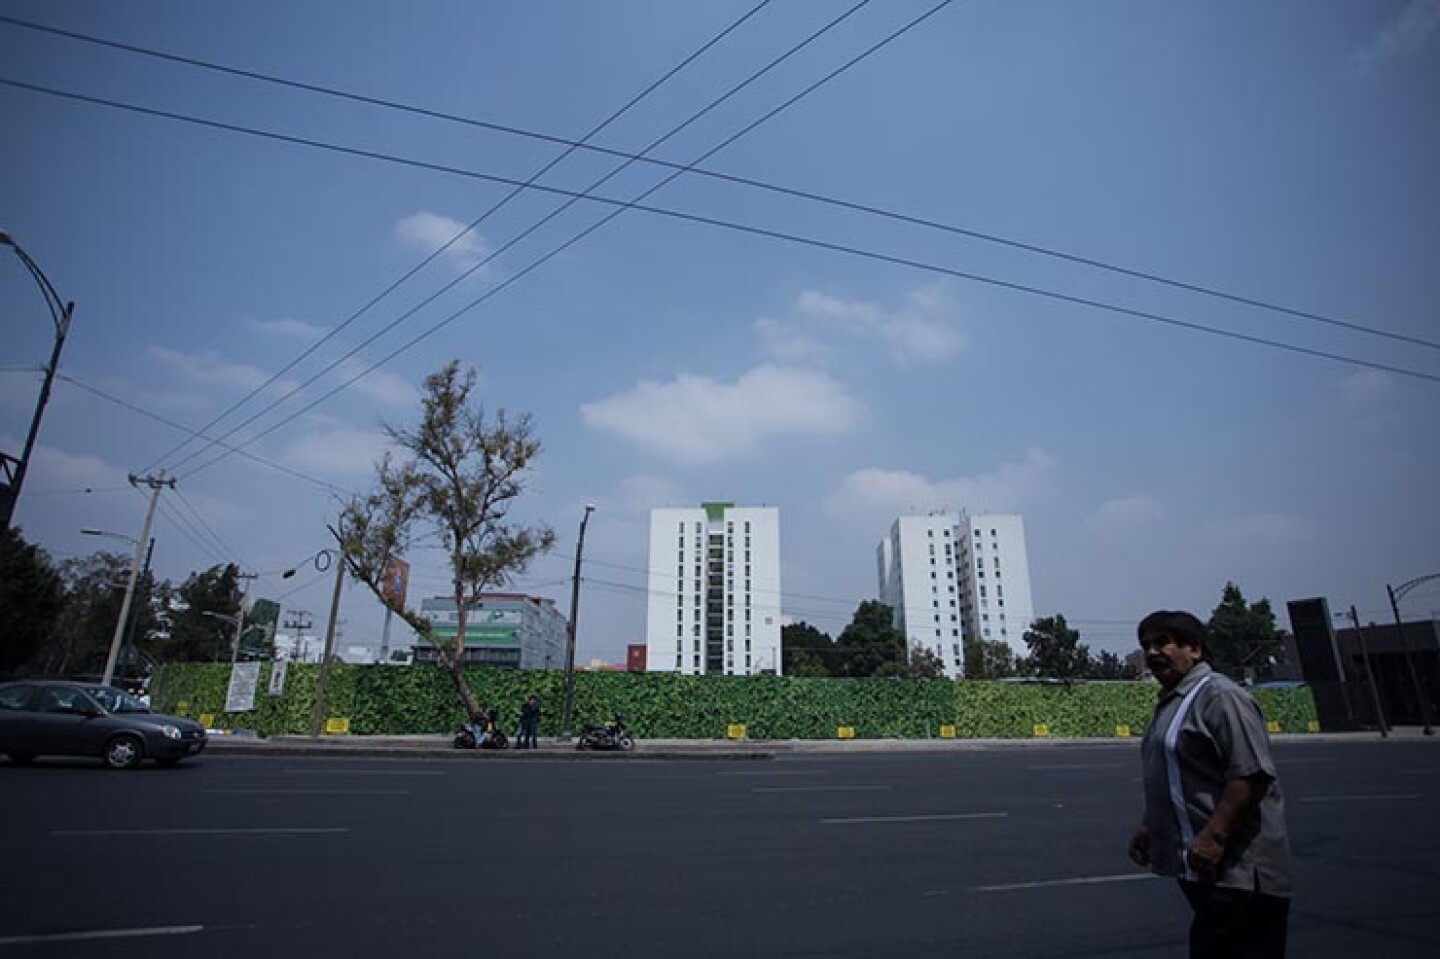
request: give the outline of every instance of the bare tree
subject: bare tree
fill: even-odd
[[[526,476],[541,449],[532,434],[529,414],[510,418],[502,408],[489,423],[482,408],[468,403],[477,376],[473,369],[461,374],[456,360],[424,380],[423,413],[419,427],[412,431],[386,425],[386,434],[411,457],[399,463],[389,453],[377,467],[376,490],[347,504],[342,512],[339,537],[353,576],[367,585],[377,597],[436,647],[439,663],[451,674],[457,697],[469,716],[479,707],[464,677],[463,658],[469,608],[481,592],[504,583],[510,576],[524,572],[532,558],[553,546],[553,530],[508,523],[509,511],[527,487]],[[429,618],[407,607],[383,584],[388,563],[408,552],[421,525],[436,533],[448,557],[457,616],[455,637],[447,642],[436,638]]]

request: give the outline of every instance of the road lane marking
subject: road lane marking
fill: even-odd
[[[41,945],[55,943],[100,940],[107,939],[191,934],[202,931],[205,927],[201,925],[156,927],[129,929],[103,930],[84,932],[0,937],[0,946],[23,945]]]
[[[757,770],[725,771],[717,772],[716,776],[761,777],[788,776],[800,776],[828,774],[829,770],[818,769],[814,770]]]
[[[283,769],[278,772],[287,775],[368,775],[391,776],[447,776],[447,772],[435,770],[392,770],[370,769],[328,769],[297,768],[293,769]]]
[[[1126,768],[1132,764],[1126,763],[1072,763],[1068,764],[1055,764],[1033,765],[1026,767],[1030,771],[1065,771],[1082,770]]]
[[[189,835],[294,835],[347,833],[350,829],[343,827],[318,827],[316,828],[180,828],[158,829],[78,830],[53,830],[49,835],[63,837],[142,836]]]
[[[977,813],[942,814],[903,816],[829,818],[820,820],[822,824],[900,823],[1005,818],[1009,816],[1008,812],[983,812]]]
[[[972,892],[1000,892],[1082,885],[1092,885],[1145,880],[1161,878],[1151,873],[1128,873],[1124,874],[1084,877],[971,887]]]
[[[366,790],[344,789],[278,789],[256,788],[220,788],[201,790],[206,794],[286,795],[337,795],[360,796],[404,796],[412,794],[410,790]]]
[[[890,791],[893,787],[889,785],[833,785],[782,787],[752,787],[752,792],[759,793],[789,793],[812,792],[848,792],[871,791]]]
[[[1299,802],[1324,803],[1360,801],[1416,800],[1422,798],[1422,794],[1358,794],[1352,795],[1301,797]]]

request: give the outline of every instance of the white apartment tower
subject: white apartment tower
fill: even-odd
[[[1016,514],[933,513],[898,517],[876,550],[880,600],[892,608],[896,627],[904,633],[910,646],[927,648],[939,656],[949,677],[963,676],[964,643],[967,638],[1004,641],[1017,653],[1027,652],[1022,638],[1033,618],[1033,605],[1022,517]]]
[[[738,507],[730,503],[705,503],[695,508],[658,508],[651,511],[648,577],[647,670],[700,674],[749,675],[781,672],[779,509],[772,507]]]

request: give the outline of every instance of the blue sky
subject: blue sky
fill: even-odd
[[[567,605],[575,533],[585,502],[598,505],[587,536],[579,657],[618,660],[643,634],[648,509],[717,499],[781,508],[784,612],[836,634],[876,588],[874,548],[898,512],[942,508],[1020,512],[1026,519],[1037,613],[1065,613],[1094,649],[1128,650],[1133,622],[1156,606],[1210,611],[1227,579],[1277,604],[1316,594],[1380,620],[1387,584],[1440,571],[1440,348],[1440,177],[1440,2],[955,2],[703,162],[705,168],[1032,244],[1397,335],[1386,337],[1217,299],[942,231],[686,174],[644,204],[929,265],[924,269],[631,209],[528,273],[529,266],[615,209],[581,200],[386,332],[380,331],[559,207],[565,198],[527,190],[210,432],[221,434],[316,375],[319,379],[226,441],[308,480],[250,459],[174,448],[196,430],[270,378],[511,191],[496,182],[262,139],[1,85],[0,220],[77,310],[16,523],[59,558],[95,549],[83,526],[138,536],[146,504],[125,475],[164,468],[178,480],[156,520],[155,570],[170,579],[228,560],[261,574],[254,591],[325,620],[328,575],[277,576],[325,545],[339,490],[367,489],[386,423],[414,422],[421,378],[453,357],[479,369],[485,407],[531,412],[545,448],[522,513],[559,533],[558,547],[513,585]],[[756,3],[538,3],[137,4],[4,2],[0,14],[114,41],[576,141]],[[563,146],[228,76],[0,23],[0,78],[522,182],[563,151]],[[637,153],[855,4],[771,2],[595,137],[607,149]],[[933,6],[876,0],[656,148],[657,158],[686,165]],[[8,254],[0,262],[0,450],[20,452],[52,335],[30,277]],[[1342,362],[980,283],[960,271],[1367,363]],[[344,600],[344,645],[378,645],[380,607],[354,585]],[[538,182],[582,193],[620,161],[576,152]],[[597,190],[629,202],[669,173],[636,163]],[[412,598],[446,590],[436,552],[415,553]],[[1411,593],[1410,616],[1440,610],[1440,587]],[[327,399],[324,395],[435,326],[435,332]]]

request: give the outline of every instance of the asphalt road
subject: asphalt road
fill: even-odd
[[[1130,745],[851,756],[805,755],[758,762],[488,762],[482,754],[441,761],[209,756],[179,769],[112,773],[90,764],[55,761],[24,769],[0,763],[0,876],[0,956],[137,957],[503,956],[678,957],[1184,956],[1188,913],[1174,885],[1133,870],[1123,849],[1138,812],[1137,749]],[[1278,747],[1298,873],[1289,954],[1299,957],[1434,957],[1440,952],[1440,749],[1432,742],[1295,744]]]

